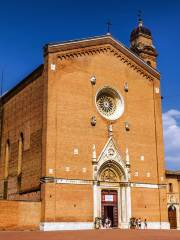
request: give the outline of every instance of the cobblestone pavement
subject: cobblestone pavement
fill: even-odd
[[[126,230],[114,229],[110,229],[108,230],[91,230],[73,231],[39,232],[38,231],[34,232],[26,231],[22,232],[14,231],[5,232],[1,231],[0,234],[0,240],[168,240],[180,240],[180,231],[174,230],[169,231],[167,230]]]

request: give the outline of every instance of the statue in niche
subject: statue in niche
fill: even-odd
[[[170,203],[176,203],[176,197],[172,195],[170,197]]]
[[[108,152],[108,156],[111,157],[113,157],[115,153],[114,149],[113,148],[109,148]]]

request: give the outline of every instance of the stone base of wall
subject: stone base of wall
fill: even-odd
[[[147,222],[147,228],[150,229],[170,229],[170,225],[169,222],[160,222],[162,223],[158,222]]]
[[[92,222],[42,222],[40,225],[40,230],[43,231],[51,231],[68,230],[79,230],[90,229],[94,229],[94,223]],[[147,228],[150,229],[170,229],[170,226],[168,222],[161,222],[161,225],[160,222],[148,222],[148,224]],[[127,229],[129,228],[129,224],[127,223],[121,223],[120,226],[121,229]],[[142,229],[144,229],[144,225],[142,223]]]
[[[123,222],[125,223],[120,223],[119,228],[124,229],[128,229],[129,227],[129,223]]]
[[[67,230],[79,230],[90,229],[94,229],[94,223],[92,222],[44,222],[40,224],[40,230],[43,231],[50,231]]]

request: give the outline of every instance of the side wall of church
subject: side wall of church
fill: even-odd
[[[39,202],[33,202],[15,201],[1,200],[0,203],[0,230],[15,230],[13,231],[22,230],[37,230],[39,229],[39,225],[41,213],[41,203]]]
[[[32,80],[28,79],[29,83],[27,84],[19,90],[15,89],[15,93],[9,93],[10,97],[4,97],[3,102],[3,122],[2,137],[1,150],[0,173],[0,195],[3,199],[4,185],[5,163],[5,150],[7,141],[9,141],[9,151],[8,176],[7,199],[24,200],[40,200],[40,181],[41,169],[42,147],[42,121],[43,99],[43,85],[42,70],[41,72],[31,76]],[[20,135],[23,135],[23,150],[21,180],[20,187],[18,187],[18,146]]]
[[[67,179],[76,179],[93,180],[92,161],[92,148],[94,143],[96,147],[97,158],[108,140],[108,130],[109,122],[102,118],[97,111],[95,104],[95,96],[98,90],[105,86],[111,86],[118,90],[123,97],[125,102],[125,111],[121,118],[112,123],[113,127],[113,137],[117,145],[122,158],[124,159],[126,146],[129,150],[131,169],[131,182],[139,182],[147,184],[165,184],[162,132],[161,105],[160,92],[155,91],[156,85],[159,89],[159,81],[155,77],[153,81],[148,79],[145,70],[139,71],[135,67],[135,63],[130,60],[126,61],[126,57],[122,58],[122,53],[120,59],[116,50],[112,46],[107,45],[91,49],[87,49],[83,53],[82,49],[63,53],[64,57],[59,57],[62,53],[50,53],[47,58],[46,68],[48,79],[46,89],[47,102],[46,105],[46,146],[43,152],[46,160],[46,164],[43,172],[44,176]],[[54,206],[62,206],[64,201],[69,203],[69,211],[73,214],[75,210],[74,203],[74,188],[79,189],[79,199],[84,195],[80,185],[69,187],[64,185],[64,189],[68,189],[68,194],[63,194],[63,200],[57,197],[58,193],[62,187],[61,184],[48,183],[53,187],[44,186],[44,199],[48,199],[48,203]],[[151,189],[147,188],[145,190],[144,199],[148,199],[149,212],[147,212],[147,216],[150,221],[159,221],[159,194],[162,201],[167,198],[164,190]],[[132,191],[132,215],[142,212],[137,195],[143,195],[143,190],[135,187]],[[63,218],[67,211],[62,208],[58,213],[58,210],[54,216],[56,221]],[[86,221],[90,213],[93,218],[93,213],[92,204],[87,204],[85,210],[88,214],[82,220]],[[44,201],[42,205],[45,213],[43,220],[46,221],[48,217],[48,208]],[[97,122],[95,127],[91,126],[90,120],[92,116],[96,116]],[[90,79],[95,74],[97,82],[95,86],[91,86]],[[87,193],[92,200],[92,185],[87,189]],[[161,211],[162,220],[167,221],[167,214]],[[130,130],[126,132],[125,127],[126,120],[130,125]],[[128,92],[124,92],[124,86],[127,81],[129,88]],[[66,221],[72,221],[72,217],[68,216]],[[51,69],[51,64],[55,64],[55,70]],[[82,207],[83,205],[83,200],[79,200]],[[161,203],[162,208],[167,202]]]

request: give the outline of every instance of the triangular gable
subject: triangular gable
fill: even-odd
[[[114,139],[111,137],[110,137],[105,145],[98,158],[97,161],[98,166],[100,166],[107,161],[114,161],[121,165],[124,169],[125,167],[125,161],[124,161],[122,156],[119,151],[117,145],[115,143]]]
[[[106,45],[112,46],[111,52],[125,63],[129,65],[137,71],[140,72],[145,75],[148,73],[153,76],[159,79],[160,79],[160,75],[158,71],[150,66],[144,61],[139,57],[136,55],[129,49],[122,44],[122,43],[115,39],[109,34],[108,35],[104,35],[102,36],[89,38],[85,39],[66,42],[51,44],[47,44],[44,49],[45,51],[45,55],[49,53],[60,53],[59,58],[63,59],[66,58],[71,58],[75,56],[78,56],[86,54],[86,48],[92,48],[92,50],[88,49],[88,51],[93,53],[94,54],[96,50],[95,47],[102,47],[101,49],[103,52],[103,46]],[[74,50],[78,50],[75,54]]]
[[[119,153],[118,148],[117,148],[115,143],[112,137],[110,137],[104,147],[97,160],[98,163],[99,161],[99,160],[103,158],[105,160],[109,160],[111,156],[112,155],[114,157],[111,152],[110,151],[110,150],[114,151],[114,154],[119,156],[117,157],[120,159],[121,159],[121,155]]]

